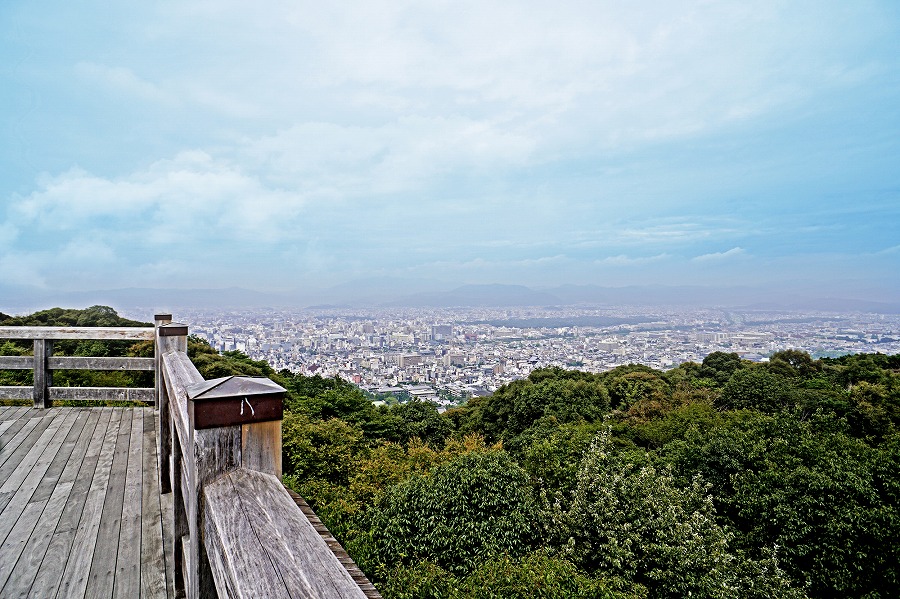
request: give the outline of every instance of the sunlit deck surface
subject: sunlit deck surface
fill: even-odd
[[[58,407],[42,410],[25,407],[0,406],[0,597],[69,598],[154,598],[173,597],[171,574],[171,535],[171,494],[159,495],[156,417],[153,408]]]

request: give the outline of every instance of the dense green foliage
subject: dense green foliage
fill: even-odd
[[[546,368],[443,415],[422,401],[375,409],[355,387],[341,381],[281,374],[292,396],[284,431],[286,481],[302,493],[388,598],[411,597],[894,597],[900,590],[900,357],[873,354],[814,361],[803,351],[786,350],[761,365],[744,361],[736,354],[718,352],[666,372],[632,364],[600,374]]]

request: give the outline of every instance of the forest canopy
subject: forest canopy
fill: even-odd
[[[751,363],[732,353],[717,352],[665,372],[640,365],[623,366],[601,374],[551,368],[536,371],[462,407],[438,414],[436,407],[423,401],[375,408],[355,386],[340,380],[276,373],[289,390],[289,410],[284,422],[285,482],[304,495],[386,597],[892,597],[900,595],[900,356],[861,355],[815,360],[800,349],[775,352],[767,363]]]

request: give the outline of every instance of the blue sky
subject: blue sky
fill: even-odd
[[[191,0],[145,2],[5,1],[0,6],[0,286],[74,290],[132,287],[221,287],[235,284],[262,290],[327,287],[360,278],[426,279],[448,283],[515,283],[538,287],[569,283],[616,286],[638,284],[805,286],[826,295],[897,299],[900,289],[900,4],[893,1],[473,2],[254,2]]]

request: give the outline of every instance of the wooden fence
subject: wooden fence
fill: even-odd
[[[190,599],[231,598],[326,599],[378,597],[373,586],[365,594],[281,484],[281,404],[277,406],[277,419],[264,409],[249,387],[263,387],[267,391],[264,401],[271,407],[273,383],[237,376],[236,395],[215,394],[215,401],[200,407],[201,397],[220,381],[205,381],[187,355],[188,326],[172,322],[171,315],[156,315],[154,328],[130,328],[0,327],[0,339],[34,340],[34,356],[0,356],[0,369],[34,369],[34,386],[0,386],[0,399],[34,399],[34,408],[49,408],[54,399],[93,400],[125,400],[154,402],[157,409],[161,493],[173,493],[174,523],[174,577],[176,596]],[[53,369],[155,370],[155,388],[139,389],[109,388],[67,388],[51,386]],[[91,340],[155,340],[154,358],[116,358],[52,356],[53,341],[62,339]]]
[[[154,328],[140,327],[24,327],[0,327],[0,339],[23,340],[33,340],[34,348],[33,356],[0,356],[0,369],[34,370],[34,386],[0,386],[0,400],[18,399],[33,400],[35,409],[50,407],[53,400],[106,401],[114,400],[123,401],[156,402],[156,391],[152,388],[96,387],[53,387],[53,371],[61,369],[88,370],[135,370],[156,371],[155,358],[53,356],[53,343],[57,340],[150,340],[154,338]]]
[[[189,599],[215,597],[241,598],[328,599],[348,598],[365,599],[364,593],[281,485],[281,420],[253,421],[258,414],[264,413],[251,388],[253,381],[241,381],[234,387],[245,390],[232,396],[217,394],[213,407],[221,426],[208,426],[201,421],[200,397],[216,382],[205,381],[187,355],[187,326],[171,322],[171,315],[156,316],[161,455],[161,490],[174,493],[175,590]]]

